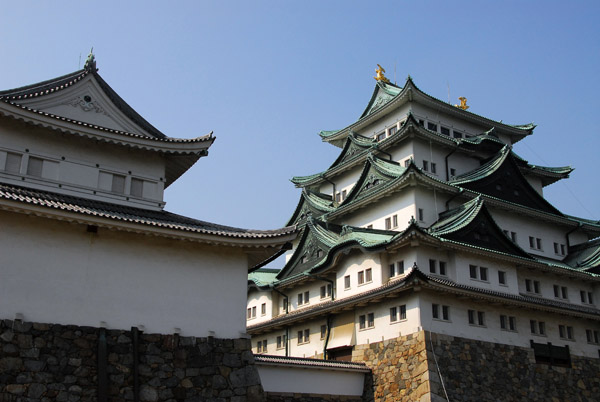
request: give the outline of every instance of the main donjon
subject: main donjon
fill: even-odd
[[[543,197],[544,187],[570,176],[572,167],[546,167],[531,164],[514,152],[513,145],[533,134],[534,124],[509,125],[476,114],[462,97],[459,105],[448,104],[421,91],[410,77],[400,86],[390,83],[379,68],[373,93],[359,119],[341,130],[320,132],[323,141],[341,149],[338,158],[324,171],[291,179],[301,191],[301,198],[288,224],[299,226],[299,234],[281,269],[262,269],[249,275],[247,326],[256,353],[366,362],[374,372],[374,398],[379,401],[449,400],[591,400],[598,394],[600,291],[600,222],[564,214]]]

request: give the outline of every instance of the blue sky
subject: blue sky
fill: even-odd
[[[213,131],[217,139],[208,154],[166,191],[167,210],[218,223],[258,229],[278,228],[285,224],[297,204],[300,192],[288,181],[292,176],[313,174],[330,166],[340,150],[319,140],[318,131],[343,128],[357,119],[370,97],[375,83],[373,77],[377,62],[386,68],[388,77],[402,84],[409,73],[425,93],[456,103],[459,96],[466,96],[472,112],[511,124],[536,122],[535,134],[515,145],[515,151],[534,164],[553,166],[573,165],[576,169],[569,180],[546,187],[546,198],[565,213],[600,220],[598,175],[600,60],[600,2],[594,1],[465,1],[373,2],[341,1],[95,1],[7,1],[3,1],[0,22],[4,32],[0,45],[0,88],[9,89],[76,71],[93,45],[101,75],[130,105],[168,136],[190,138]]]

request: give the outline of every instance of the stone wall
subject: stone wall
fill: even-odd
[[[364,361],[373,371],[373,388],[374,400],[378,402],[385,401],[446,401],[446,393],[451,401],[595,401],[600,393],[600,359],[571,356],[572,362],[571,367],[560,367],[543,364],[536,364],[532,349],[422,332],[372,344],[355,346],[353,361]],[[439,373],[443,381],[443,388]]]
[[[106,352],[98,352],[102,330],[97,328],[44,324],[5,320],[0,321],[0,402],[13,402],[56,401],[60,402],[97,401],[102,394],[98,389],[99,379],[106,378],[106,400],[113,402],[121,402],[134,400],[135,375],[132,331],[106,330]],[[183,337],[142,333],[139,337],[138,348],[137,383],[140,401],[189,401],[246,402],[265,401],[249,340]],[[103,355],[106,365],[99,369]]]
[[[364,398],[360,397],[352,397],[338,396],[328,395],[306,394],[280,393],[274,393],[266,392],[266,401],[269,402],[362,402]]]

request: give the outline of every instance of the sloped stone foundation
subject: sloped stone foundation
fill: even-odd
[[[27,402],[42,401],[74,402],[79,401],[103,401],[120,402],[137,400],[144,401],[191,401],[240,402],[264,401],[265,397],[250,347],[250,341],[246,339],[228,339],[181,337],[174,335],[144,334],[134,335],[134,331],[106,330],[97,328],[46,324],[4,320],[0,324],[0,402],[19,401]]]
[[[373,371],[373,393],[375,401],[447,401],[446,394],[450,401],[596,401],[600,392],[600,359],[571,356],[571,367],[561,367],[537,364],[531,349],[448,336],[421,331],[407,336],[356,347],[353,354],[353,361],[364,361]]]

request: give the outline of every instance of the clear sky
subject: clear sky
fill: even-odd
[[[313,174],[328,168],[340,150],[320,140],[318,131],[344,128],[359,117],[372,93],[377,62],[387,69],[387,76],[402,85],[409,73],[422,91],[455,104],[459,96],[466,96],[472,112],[510,124],[537,123],[534,135],[516,144],[515,151],[531,163],[549,166],[571,165],[577,168],[567,183],[559,182],[546,188],[546,198],[565,213],[600,220],[599,152],[600,148],[600,77],[600,1],[384,1],[372,2],[311,0],[295,1],[0,1],[0,25],[4,29],[0,43],[0,88],[8,89],[59,76],[79,69],[93,45],[101,76],[139,113],[168,136],[190,138],[214,131],[217,139],[208,154],[166,191],[167,210],[220,224],[259,229],[279,228],[285,224],[298,202],[300,191],[288,181],[292,176]]]

